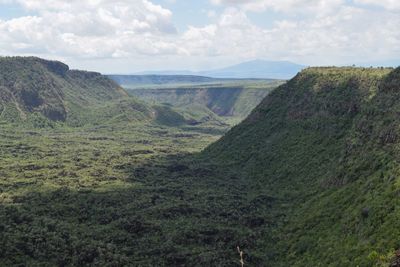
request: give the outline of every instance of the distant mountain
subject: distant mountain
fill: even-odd
[[[395,68],[400,66],[400,59],[392,59],[390,60],[378,61],[364,62],[355,64],[355,65],[365,67],[393,67]]]
[[[196,72],[184,70],[170,70],[166,71],[164,70],[161,70],[157,71],[148,71],[138,72],[133,75],[143,75],[145,76],[150,75],[148,76],[157,75],[174,76],[178,76],[195,75],[196,77]]]
[[[135,74],[140,75],[186,75],[205,76],[215,78],[237,78],[244,79],[248,78],[271,79],[289,79],[293,77],[300,71],[305,68],[305,66],[297,64],[287,61],[275,61],[257,60],[253,60],[224,68],[211,70],[200,71],[196,72],[188,71],[148,71],[137,73]]]
[[[109,79],[110,78],[122,86],[128,88],[145,85],[158,85],[179,84],[207,83],[211,82],[220,81],[218,79],[207,77],[191,75],[162,75],[155,74],[151,75],[108,75]]]
[[[258,78],[281,79],[289,79],[293,77],[300,71],[306,67],[291,62],[285,61],[274,61],[254,60],[225,68],[208,71],[204,71],[199,73],[201,75],[219,78]]]

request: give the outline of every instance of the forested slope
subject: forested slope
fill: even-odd
[[[299,73],[296,77],[267,96],[245,121],[232,129],[222,139],[205,150],[203,156],[224,167],[226,171],[238,174],[248,183],[248,196],[268,195],[272,201],[269,210],[259,210],[265,218],[277,211],[280,215],[275,217],[269,230],[253,249],[259,251],[263,247],[266,266],[359,266],[388,265],[394,255],[394,250],[400,249],[400,198],[399,160],[400,126],[400,69],[332,68],[310,68]]]

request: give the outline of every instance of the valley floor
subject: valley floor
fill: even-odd
[[[270,205],[271,200],[267,196],[250,199],[246,192],[244,181],[232,174],[221,172],[213,165],[199,160],[197,153],[221,136],[226,129],[213,129],[190,127],[185,129],[163,127],[150,124],[80,128],[32,129],[14,128],[1,124],[0,144],[0,266],[199,266],[235,266],[239,260],[236,245],[246,249],[246,261],[260,265],[264,256],[249,248],[260,247],[256,241],[266,233],[265,218],[259,217],[258,209]]]

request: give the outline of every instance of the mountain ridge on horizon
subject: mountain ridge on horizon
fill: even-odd
[[[307,66],[287,61],[273,61],[257,59],[255,60],[247,61],[225,67],[208,70],[197,71],[181,70],[163,70],[134,72],[132,75],[182,75],[203,76],[213,78],[229,78],[244,79],[248,78],[265,79],[289,79],[295,76],[300,71]]]
[[[188,76],[201,76],[210,78],[235,79],[283,79],[288,80],[292,78],[303,69],[314,66],[315,65],[300,64],[285,60],[280,61],[257,59],[255,59],[219,68],[214,68],[210,70],[200,70],[196,71],[186,70],[160,70],[142,71],[131,73],[122,74],[120,73],[113,73],[108,75],[156,75],[167,76],[171,75]],[[400,59],[390,59],[392,60],[364,62],[357,62],[353,64],[324,64],[320,66],[341,67],[351,66],[358,67],[391,67],[395,68],[400,66]],[[277,68],[282,68],[279,70],[277,72]]]

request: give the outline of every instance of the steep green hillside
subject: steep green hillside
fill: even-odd
[[[39,115],[53,121],[61,121],[76,124],[95,109],[105,105],[110,105],[114,101],[128,97],[127,92],[110,79],[98,73],[72,70],[66,65],[60,62],[50,61],[32,57],[6,57],[0,59],[0,119],[8,121],[17,121],[26,120]],[[138,102],[136,104],[137,109],[137,113],[145,109],[145,105]]]
[[[232,173],[238,175],[247,182],[246,189],[249,198],[268,198],[268,207],[258,210],[259,216],[268,222],[260,233],[255,245],[246,248],[248,253],[259,255],[266,266],[382,266],[387,266],[394,255],[394,250],[400,248],[400,190],[399,167],[400,121],[398,115],[400,108],[400,69],[330,68],[310,68],[303,71],[286,84],[273,91],[251,114],[244,122],[235,127],[220,140],[205,150],[203,156],[224,167],[227,177]]]

